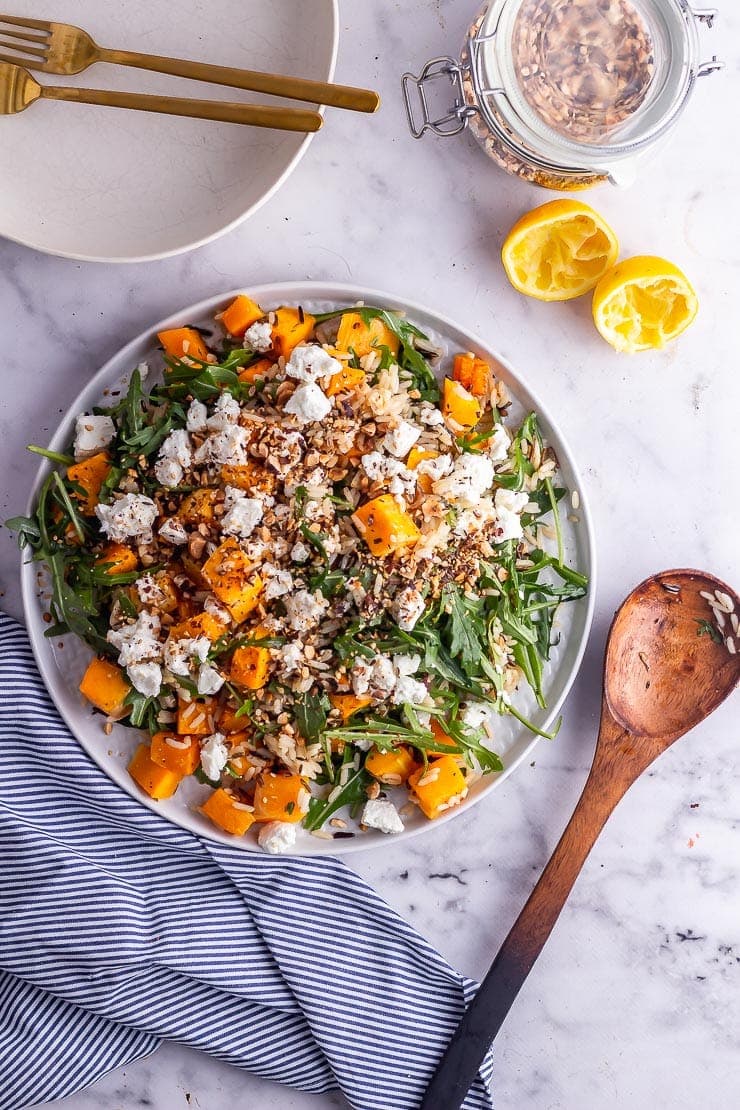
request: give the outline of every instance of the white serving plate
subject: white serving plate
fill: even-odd
[[[19,115],[0,118],[0,235],[44,252],[85,261],[130,262],[164,258],[199,246],[230,230],[257,210],[280,187],[305,151],[312,136],[124,110],[47,101],[35,104]],[[334,74],[339,26],[337,0],[128,0],[122,5],[91,0],[13,0],[12,14],[73,23],[90,32],[100,45],[329,81]],[[276,103],[272,98],[201,82],[189,81],[136,69],[100,63],[73,78],[34,74],[41,83],[236,101]]]
[[[555,450],[560,464],[559,482],[581,493],[577,524],[562,517],[568,562],[591,579],[587,598],[562,606],[558,614],[560,641],[545,672],[544,689],[549,708],[540,710],[526,689],[515,694],[515,705],[544,730],[556,719],[580,665],[591,624],[595,593],[595,558],[590,513],[569,448],[545,406],[486,343],[430,309],[375,290],[340,284],[301,282],[250,287],[248,291],[265,309],[299,303],[312,312],[362,302],[406,311],[409,318],[450,351],[472,350],[492,362],[513,396],[512,416],[515,421],[533,408],[537,412],[544,435]],[[254,837],[237,839],[222,833],[194,808],[208,796],[209,790],[192,779],[184,781],[173,798],[156,803],[142,794],[125,769],[141,733],[118,723],[109,737],[102,733],[103,718],[79,694],[78,683],[91,656],[90,649],[72,635],[62,637],[62,643],[45,638],[43,590],[39,591],[38,564],[25,562],[22,569],[22,590],[27,626],[40,672],[65,722],[94,761],[129,794],[173,822],[196,833],[248,851],[259,851]],[[189,324],[213,325],[213,318],[239,291],[234,291],[183,309],[133,340],[99,370],[76,398],[48,446],[57,451],[65,451],[72,440],[76,415],[106,401],[103,393],[124,387],[134,366],[148,360],[153,374],[163,365],[156,338],[157,330]],[[406,831],[391,838],[373,830],[349,840],[323,840],[299,829],[296,854],[339,854],[393,843],[449,821],[495,789],[531,752],[538,739],[511,717],[495,717],[495,749],[503,758],[505,770],[474,783],[465,802],[430,823],[419,811],[406,819]],[[40,485],[50,469],[45,461],[39,471],[27,511],[32,511]]]

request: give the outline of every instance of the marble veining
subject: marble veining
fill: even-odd
[[[661,253],[681,264],[695,281],[703,305],[696,324],[681,342],[662,354],[623,358],[612,353],[590,326],[588,300],[557,306],[524,301],[506,285],[497,255],[503,235],[518,214],[549,197],[498,172],[469,139],[411,141],[397,88],[400,73],[442,53],[457,53],[475,0],[378,0],[366,5],[341,0],[342,38],[337,79],[378,87],[385,98],[381,114],[369,120],[333,112],[294,176],[254,218],[229,236],[189,256],[146,265],[109,268],[46,258],[0,242],[0,312],[3,346],[0,439],[3,517],[22,509],[35,467],[22,445],[44,440],[87,377],[128,339],[181,305],[250,282],[306,278],[352,280],[424,301],[492,340],[548,403],[575,452],[594,511],[600,569],[596,619],[586,660],[566,707],[564,729],[483,804],[418,840],[351,858],[354,867],[465,973],[482,976],[557,840],[585,781],[598,720],[601,655],[613,608],[637,581],[665,566],[698,566],[737,582],[740,527],[734,492],[739,400],[737,304],[740,300],[740,154],[732,142],[740,80],[736,62],[721,76],[699,84],[677,134],[628,192],[604,187],[588,196],[620,234],[624,254]],[[498,1039],[496,1101],[499,1110],[696,1110],[732,1110],[740,1104],[740,768],[737,697],[664,756],[623,800],[588,861],[557,927]],[[343,1105],[341,1098],[308,1096],[261,1081],[191,1051],[170,1045],[64,1102],[67,1110],[222,1110],[240,1104],[267,1110],[326,1110]],[[0,603],[18,615],[17,552],[5,535],[0,537]],[[740,45],[740,12],[725,2],[712,46],[730,60]]]

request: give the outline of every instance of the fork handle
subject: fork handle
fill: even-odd
[[[212,101],[134,93],[44,85],[41,96],[46,99],[74,102],[129,109],[290,131],[311,132],[318,131],[324,121],[318,112],[301,109]]]
[[[369,113],[376,112],[380,102],[378,94],[370,90],[237,68],[226,67],[154,55],[104,48],[99,48],[99,60],[115,64],[137,67],[171,75],[302,101]]]

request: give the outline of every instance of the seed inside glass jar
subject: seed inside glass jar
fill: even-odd
[[[639,11],[627,0],[523,0],[515,22],[512,43],[514,60],[522,93],[530,106],[548,127],[568,138],[585,143],[602,142],[631,116],[645,99],[654,71],[654,51],[651,35]]]

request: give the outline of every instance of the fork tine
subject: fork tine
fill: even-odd
[[[7,15],[0,13],[0,21],[10,23],[19,26],[45,31],[50,33],[52,30],[52,24],[47,21],[15,16]]]
[[[47,59],[48,49],[44,48],[38,48],[24,45],[18,42],[5,42],[0,36],[0,48],[5,48],[19,51],[24,55],[29,55],[43,59]]]
[[[49,35],[35,35],[28,32],[15,32],[0,25],[0,34],[2,36],[46,45],[49,41]],[[1,25],[3,20],[0,20]]]
[[[0,51],[0,63],[8,63],[12,65],[27,69],[38,70],[45,70],[44,63],[33,61],[23,57],[6,54]]]

